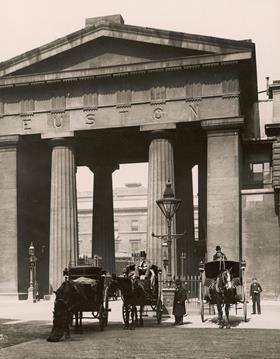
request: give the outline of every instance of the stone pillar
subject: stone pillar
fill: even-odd
[[[184,275],[192,275],[197,273],[194,271],[195,265],[194,240],[194,215],[193,196],[192,173],[192,165],[187,161],[189,160],[184,161],[176,161],[175,167],[176,185],[176,196],[181,199],[182,199],[182,203],[177,213],[176,218],[176,229],[178,234],[186,232],[185,236],[177,240],[177,269],[179,274],[181,275],[181,260],[180,260],[182,253],[186,253],[186,259],[182,262],[184,262]]]
[[[0,239],[0,264],[0,296],[13,296],[18,294],[18,263],[17,240],[17,158],[17,150],[18,136],[0,136],[0,230],[1,234]],[[27,261],[25,266],[28,266]]]
[[[70,264],[74,265],[77,264],[78,252],[77,210],[76,181],[76,175],[75,156],[73,144],[70,139],[65,139],[59,138],[50,140],[52,148],[51,181],[51,197],[50,220],[50,263],[49,268],[50,291],[56,290],[61,284],[63,280],[63,269]]]
[[[226,254],[228,259],[239,261],[241,256],[240,249],[240,186],[240,153],[239,132],[238,127],[244,123],[242,118],[207,120],[202,120],[202,127],[207,130],[207,255],[208,261],[212,260],[216,245],[221,245],[222,251]]]
[[[114,234],[114,225],[113,202],[112,173],[116,168],[116,165],[108,165],[93,165],[94,179],[93,199],[92,244],[92,257],[95,255],[101,256],[103,260],[103,268],[111,273],[115,273],[115,257]]]
[[[156,200],[161,199],[163,196],[167,181],[170,180],[176,197],[174,175],[174,162],[173,145],[168,137],[168,133],[164,131],[156,131],[151,133],[152,137],[149,147],[148,187],[148,214],[147,237],[147,256],[150,261],[162,268],[163,264],[162,261],[163,257],[162,248],[162,243],[161,239],[152,237],[152,233],[159,235],[167,234],[167,228],[166,221],[162,213],[156,204]],[[173,275],[177,276],[176,241],[177,240],[172,240],[172,271]],[[172,233],[175,233],[176,223],[175,216],[172,225]]]

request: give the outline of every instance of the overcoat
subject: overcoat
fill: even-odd
[[[185,314],[186,314],[185,302],[187,299],[187,294],[186,290],[182,287],[178,287],[180,288],[176,288],[174,297],[173,306],[173,310],[172,314],[175,316],[182,316]]]

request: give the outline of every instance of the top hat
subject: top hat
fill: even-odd
[[[140,257],[146,257],[146,252],[144,251],[140,251]]]
[[[218,244],[218,246],[216,246],[216,251],[221,250],[221,248]]]

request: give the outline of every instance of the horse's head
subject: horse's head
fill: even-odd
[[[231,272],[231,267],[230,270],[227,270],[227,269],[222,272],[220,276],[221,280],[222,287],[225,289],[232,289],[233,285],[232,284],[232,276],[230,272]]]

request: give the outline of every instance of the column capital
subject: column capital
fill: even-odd
[[[98,170],[104,170],[111,171],[112,174],[114,171],[119,169],[119,164],[113,163],[93,163],[89,165],[88,166],[88,167],[93,173]]]
[[[77,144],[77,139],[73,137],[58,137],[54,138],[48,139],[48,143],[50,146],[51,147],[55,147],[59,146],[64,147],[68,147],[75,148]]]
[[[172,141],[176,138],[175,137],[176,134],[174,130],[153,130],[146,133],[147,138],[149,141],[150,142],[153,140],[160,139],[164,139]]]
[[[220,131],[234,130],[238,130],[243,127],[244,123],[244,118],[242,117],[229,117],[227,118],[226,118],[204,119],[200,121],[201,125],[202,128],[207,131],[217,131],[222,130]]]

